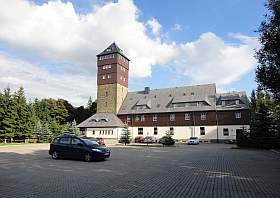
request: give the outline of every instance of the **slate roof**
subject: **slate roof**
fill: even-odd
[[[249,101],[247,97],[245,92],[231,92],[227,93],[221,93],[216,95],[217,101],[217,110],[231,110],[244,109],[248,109],[249,105]],[[239,102],[239,104],[236,104],[236,100],[240,101]],[[223,106],[222,101],[225,101],[226,105],[225,103]]]
[[[118,53],[125,57],[128,61],[129,60],[123,53],[123,52],[114,41],[110,46],[105,49],[104,51],[97,55],[97,57],[110,54]]]
[[[124,123],[113,113],[97,113],[95,114],[78,125],[79,128],[90,128],[115,127],[124,127]]]
[[[117,115],[132,114],[155,113],[173,112],[194,111],[202,111],[215,110],[215,104],[216,88],[215,84],[204,84],[206,85],[187,86],[181,87],[169,88],[150,90],[149,93],[145,93],[145,91],[132,92],[128,92],[128,93]],[[173,104],[186,103],[195,103],[197,102],[201,102],[205,104],[205,106],[194,106],[176,107],[172,106]],[[144,106],[144,108],[137,108],[137,106]]]

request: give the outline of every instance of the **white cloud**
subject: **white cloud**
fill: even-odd
[[[175,31],[181,31],[182,30],[182,26],[179,24],[174,24],[174,25],[171,29]]]
[[[257,38],[252,37],[248,37],[241,34],[231,34],[231,37],[238,39],[240,44],[229,44],[224,41],[213,33],[209,32],[201,35],[198,40],[180,45],[181,50],[181,54],[176,64],[181,71],[192,79],[193,83],[204,83],[215,82],[220,86],[229,84],[240,79],[241,76],[247,73],[253,69],[256,65],[256,61],[254,57],[254,49],[258,47],[259,44]]]
[[[0,40],[9,44],[14,47],[29,51],[40,56],[53,60],[67,62],[74,62],[95,72],[96,60],[95,56],[103,50],[114,41],[120,46],[131,60],[131,77],[145,77],[151,75],[151,66],[155,64],[159,64],[167,62],[174,56],[175,50],[174,44],[163,43],[159,40],[150,38],[146,33],[146,25],[138,20],[138,11],[132,0],[121,0],[116,3],[110,2],[102,6],[95,7],[90,13],[84,15],[76,13],[71,2],[51,1],[42,5],[37,5],[29,1],[23,0],[10,0],[1,3],[0,8]],[[153,31],[159,31],[160,24],[153,20]]]
[[[67,100],[73,104],[77,106],[81,105],[85,105],[90,95],[91,96],[95,96],[96,90],[96,78],[88,75],[62,74],[54,74],[49,72],[38,65],[32,64],[28,62],[12,58],[0,53],[0,89],[2,90],[8,86],[14,90],[18,90],[19,86],[23,85],[26,91],[27,97],[31,99],[38,98],[62,98]]]
[[[161,27],[162,27],[160,23],[154,18],[150,19],[147,23],[147,24],[151,29],[153,34],[157,36],[160,34]]]
[[[121,0],[92,6],[92,11],[85,14],[77,14],[71,2],[53,1],[40,5],[24,0],[0,1],[0,41],[18,50],[28,53],[30,57],[42,58],[48,62],[55,62],[57,67],[61,67],[60,74],[53,74],[44,69],[39,65],[31,62],[8,57],[0,54],[0,88],[9,84],[13,86],[24,85],[31,96],[44,97],[62,97],[77,105],[84,104],[89,95],[96,96],[96,55],[102,51],[114,41],[123,49],[125,54],[131,59],[130,66],[130,78],[140,78],[151,76],[151,69],[153,65],[173,64],[173,68],[178,70],[178,75],[183,74],[191,78],[194,83],[209,83],[216,82],[220,88],[241,78],[241,76],[252,70],[256,64],[253,49],[258,47],[258,42],[256,38],[246,36],[238,33],[228,35],[237,40],[237,44],[227,43],[221,38],[210,32],[200,35],[199,39],[185,43],[165,42],[161,24],[155,18],[141,22],[138,18],[139,11],[132,0]],[[174,30],[179,31],[183,27],[179,24],[174,24]],[[147,33],[150,27],[154,37],[150,37]]]

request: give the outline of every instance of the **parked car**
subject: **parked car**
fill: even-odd
[[[236,142],[236,140],[232,139],[228,140],[226,140],[225,143],[228,144],[235,144]]]
[[[144,137],[142,136],[138,136],[136,137],[135,138],[135,143],[143,143],[144,141]]]
[[[96,138],[98,142],[102,145],[106,145],[105,144],[104,138],[100,137],[98,137]]]
[[[199,140],[198,137],[190,137],[189,141],[188,139],[188,144],[191,145],[198,145],[199,144]]]
[[[79,137],[83,139],[87,139],[95,141],[98,143],[100,144],[98,145],[105,145],[104,140],[102,137],[103,140],[99,140],[99,138],[91,137]]]
[[[110,157],[110,149],[103,145],[101,145],[97,142],[91,139],[81,138],[71,135],[62,135],[57,137],[51,142],[49,152],[53,159],[65,158],[78,159],[84,159],[82,160],[89,162],[87,161],[98,160],[108,158]]]
[[[147,136],[145,137],[143,142],[146,143],[156,143],[157,141],[157,139],[153,136]]]

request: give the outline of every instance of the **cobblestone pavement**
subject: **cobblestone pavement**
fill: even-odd
[[[204,144],[195,146],[182,145],[172,148],[112,148],[112,157],[106,161],[86,163],[82,161],[66,160],[52,160],[48,154],[47,147],[33,149],[32,152],[23,152],[25,147],[17,147],[22,152],[0,148],[0,198],[13,197],[60,197],[80,197],[84,198],[93,197],[186,197],[211,197],[215,198],[224,197],[228,198],[235,197],[241,198],[246,197],[268,197],[275,198],[280,197],[280,155],[271,151],[230,149],[231,145],[217,144]]]

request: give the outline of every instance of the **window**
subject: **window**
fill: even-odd
[[[103,80],[106,78],[104,74],[102,77]]]
[[[111,67],[111,65],[108,65],[108,69],[112,68]]]
[[[241,112],[235,112],[235,117],[236,119],[240,119],[241,117]]]
[[[143,128],[138,128],[138,135],[143,135]]]
[[[240,104],[239,103],[239,100],[238,99],[235,101],[236,105]]]
[[[107,98],[108,96],[108,92],[106,90],[105,95]]]
[[[110,79],[111,77],[111,75],[107,75],[107,78]]]
[[[185,113],[185,120],[190,120],[190,113]]]
[[[123,78],[121,75],[120,77],[121,81]]]
[[[92,133],[92,135],[95,135],[95,130],[93,130]]]
[[[127,122],[131,122],[131,117],[129,116],[127,116]]]
[[[141,115],[141,122],[144,122],[145,120],[145,116],[143,115]]]
[[[60,139],[60,143],[63,144],[70,144],[71,138],[69,137],[63,137]]]
[[[200,127],[200,135],[205,135],[205,127]]]
[[[157,120],[157,115],[155,115],[157,114],[153,115],[153,122],[156,122]]]
[[[170,135],[174,135],[174,128],[172,127],[170,127]]]
[[[105,64],[103,67],[103,70],[107,69],[106,68]]]
[[[136,116],[135,118],[135,122],[139,122],[139,116]]]
[[[72,144],[76,145],[78,144],[82,144],[84,143],[80,140],[76,138],[72,138]]]
[[[201,113],[201,120],[206,120],[206,113]]]
[[[222,101],[222,106],[225,106],[225,101]]]
[[[157,127],[154,127],[154,135],[157,135],[158,134],[158,130]]]
[[[229,132],[228,128],[223,128],[223,135],[225,136],[229,136]]]
[[[174,121],[175,119],[175,114],[170,114],[170,121]]]

